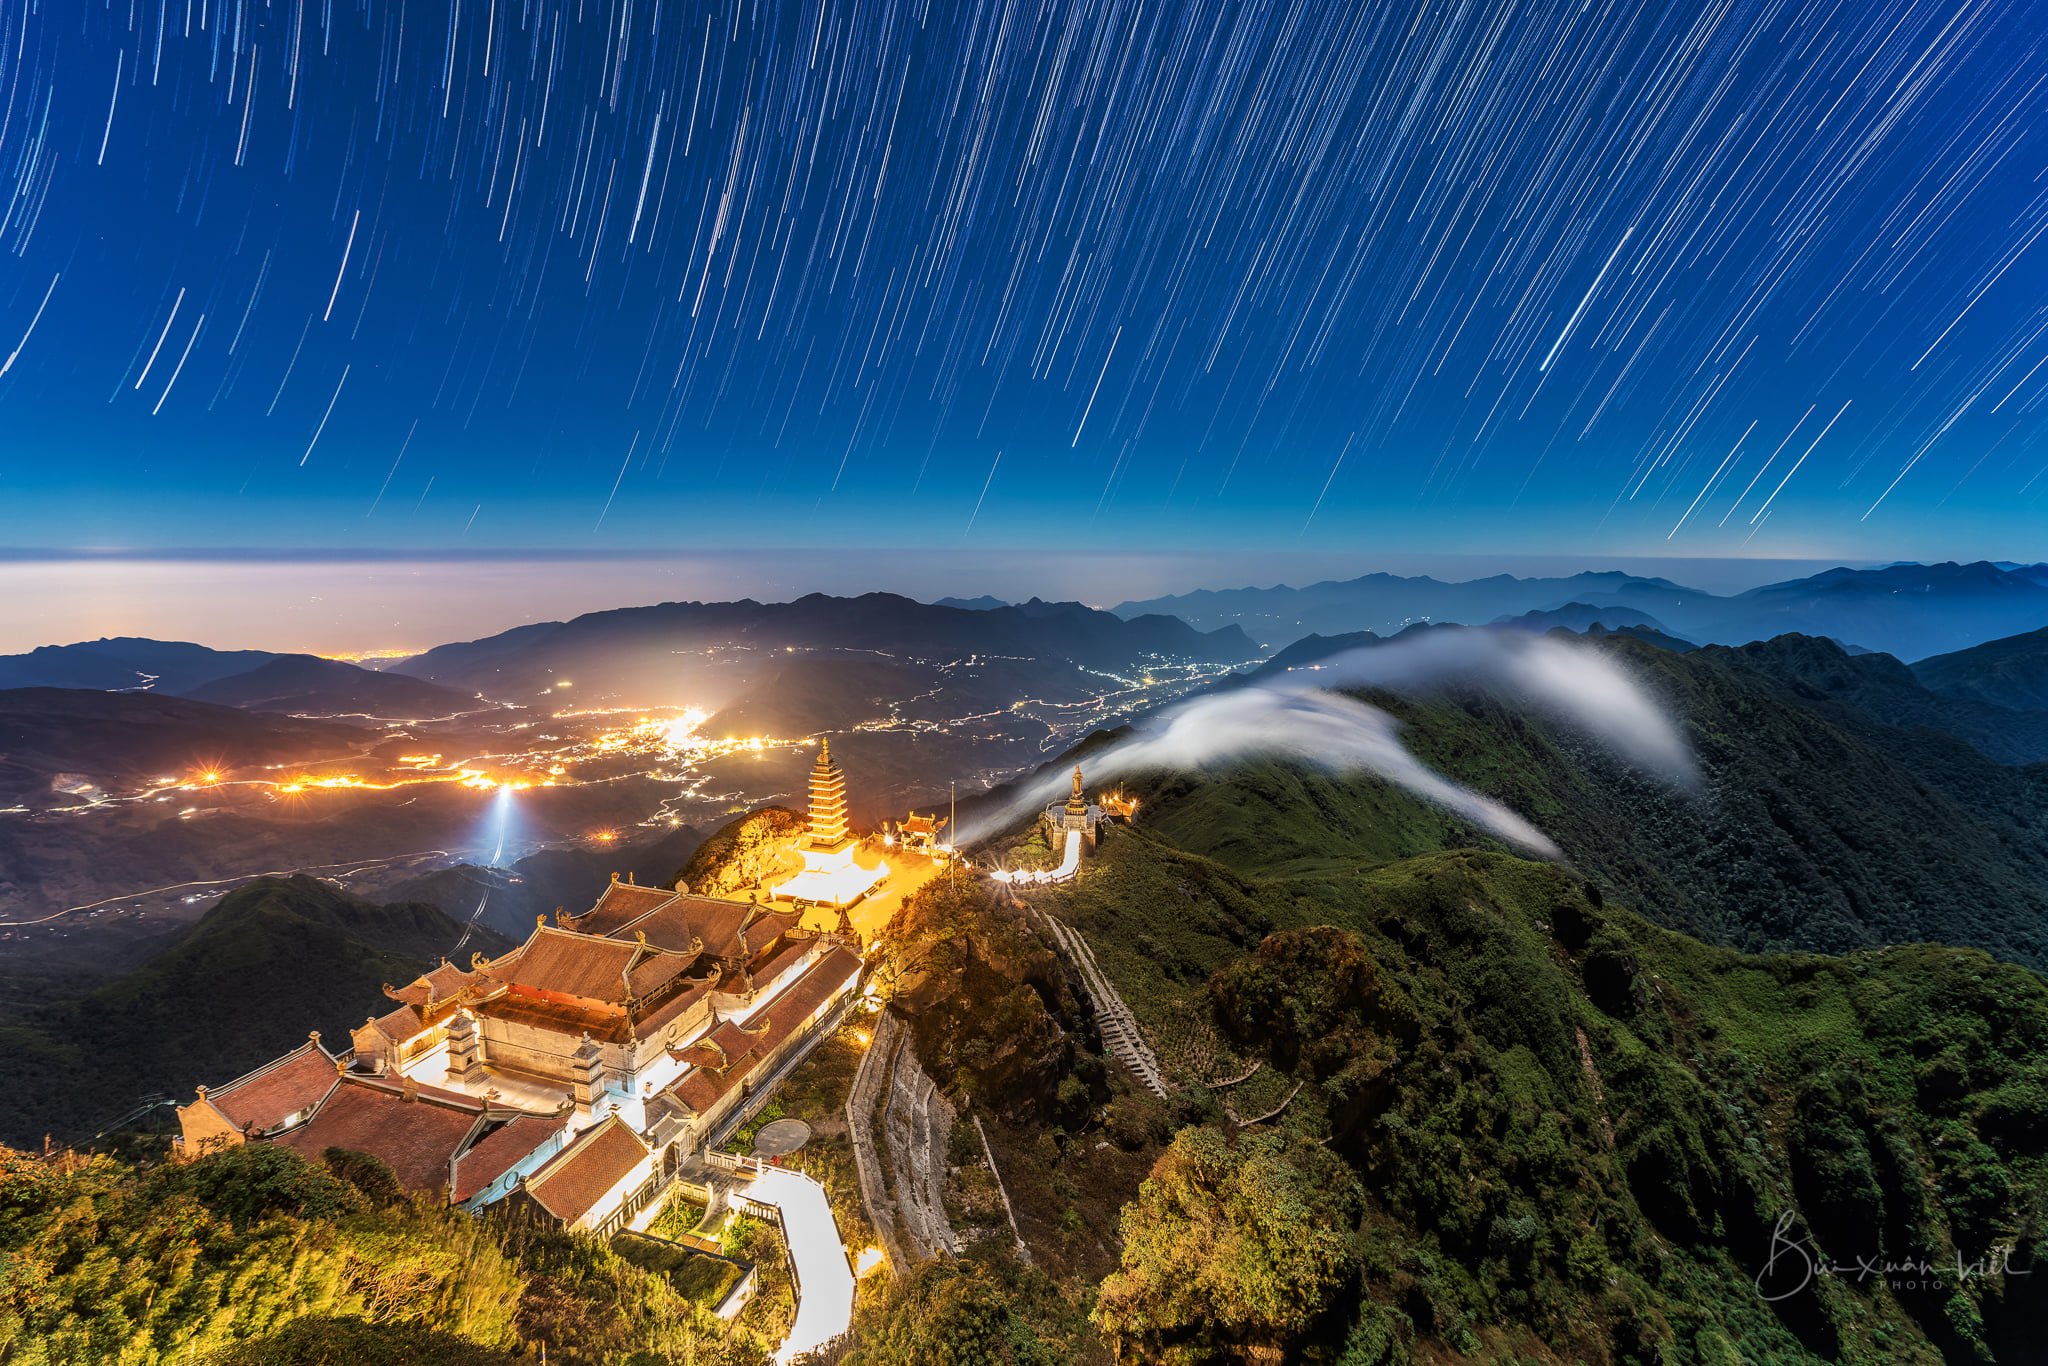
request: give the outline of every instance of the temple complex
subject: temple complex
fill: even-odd
[[[542,917],[522,944],[492,959],[478,954],[466,968],[444,961],[408,984],[384,989],[393,1007],[354,1030],[350,1054],[332,1054],[313,1035],[296,1050],[181,1107],[174,1156],[188,1158],[222,1146],[271,1140],[316,1157],[331,1147],[363,1151],[383,1159],[406,1188],[471,1210],[516,1195],[571,1227],[612,1233],[658,1193],[668,1172],[740,1124],[852,1000],[864,965],[855,944],[839,934],[800,928],[801,908],[690,895],[686,887],[649,887],[615,878],[593,905],[577,916]],[[844,779],[823,750],[814,780],[809,854],[850,854],[856,844],[845,830]]]

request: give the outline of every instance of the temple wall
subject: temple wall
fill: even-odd
[[[505,1067],[562,1082],[567,1087],[581,1074],[572,1056],[580,1044],[580,1037],[483,1015],[479,1020],[482,1042],[482,1061],[487,1065]],[[608,1055],[605,1062],[612,1067],[616,1060]]]
[[[391,1066],[390,1042],[383,1033],[372,1025],[367,1024],[351,1030],[351,1041],[354,1054],[358,1060],[375,1060],[380,1070],[387,1069]]]
[[[179,1160],[190,1160],[227,1147],[242,1145],[245,1140],[241,1131],[204,1100],[177,1109],[181,1130],[180,1140],[173,1145],[173,1157]]]

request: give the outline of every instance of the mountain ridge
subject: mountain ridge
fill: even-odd
[[[1638,610],[1655,618],[1664,632],[1703,643],[1742,644],[1795,630],[1914,660],[2048,626],[2048,575],[2038,566],[2001,567],[1990,562],[1943,562],[1860,569],[1844,566],[1722,597],[1663,579],[1609,571],[1589,571],[1563,578],[1518,578],[1504,574],[1452,584],[1427,576],[1408,578],[1381,573],[1295,588],[1208,590],[1120,604],[1115,612],[1172,612],[1203,628],[1241,620],[1270,644],[1312,633],[1335,635],[1367,628],[1385,635],[1419,618],[1477,624],[1532,611],[1559,611],[1571,603]]]

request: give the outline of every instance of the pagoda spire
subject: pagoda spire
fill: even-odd
[[[829,739],[824,739],[809,780],[808,843],[815,849],[834,849],[846,844],[848,837],[846,790],[843,772],[829,755]]]

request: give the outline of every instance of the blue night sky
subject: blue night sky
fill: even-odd
[[[1135,0],[688,4],[661,0],[31,0],[0,16],[0,546],[671,549],[765,546],[1436,548],[1447,552],[2047,558],[2048,12],[2035,3],[1814,0],[1710,3],[1136,4]]]

